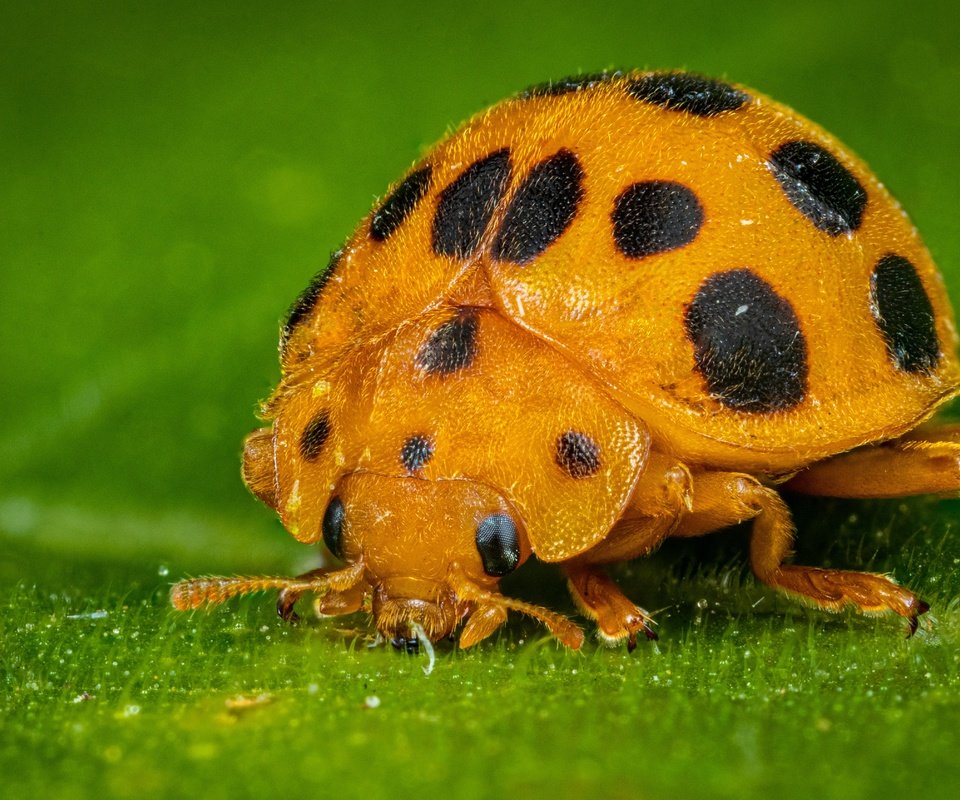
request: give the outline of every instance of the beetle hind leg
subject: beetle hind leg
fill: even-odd
[[[883,575],[843,570],[817,568],[783,563],[789,554],[794,534],[793,524],[785,504],[774,490],[752,481],[742,480],[739,487],[746,501],[756,509],[750,548],[751,565],[756,578],[771,587],[824,610],[837,611],[849,606],[868,614],[892,611],[908,620],[910,636],[917,630],[919,616],[927,611],[929,606],[909,590]]]
[[[894,441],[860,448],[817,463],[799,473],[783,486],[788,490],[811,495],[851,498],[889,498],[923,494],[955,494],[960,492],[960,426],[924,427]]]

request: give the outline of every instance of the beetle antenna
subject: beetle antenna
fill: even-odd
[[[205,605],[217,605],[237,596],[275,589],[283,590],[304,591],[317,585],[313,583],[307,583],[291,578],[261,576],[257,577],[233,576],[235,577],[207,577],[184,580],[174,585],[170,593],[171,602],[176,609],[182,611],[195,609]]]
[[[342,591],[350,588],[358,582],[364,572],[362,562],[357,562],[344,569],[326,573],[311,579],[263,576],[207,577],[184,580],[174,585],[170,593],[171,602],[176,609],[182,611],[196,609],[204,605],[217,605],[237,596],[276,589],[297,596],[307,591],[322,595],[331,590]]]

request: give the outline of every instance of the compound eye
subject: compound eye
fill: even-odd
[[[343,559],[343,544],[342,537],[345,512],[343,502],[337,497],[333,497],[329,503],[322,522],[322,533],[324,542],[331,553],[339,559]]]
[[[495,514],[486,518],[478,525],[476,533],[476,544],[483,563],[484,570],[489,576],[499,577],[512,572],[518,565],[520,557],[519,543],[516,526],[511,518],[504,514]]]

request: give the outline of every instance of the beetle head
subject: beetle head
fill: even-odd
[[[388,640],[403,646],[423,635],[434,641],[450,636],[460,622],[465,623],[459,637],[463,648],[490,636],[506,619],[508,610],[515,610],[537,618],[570,647],[578,647],[583,636],[579,629],[559,614],[499,594],[498,580],[518,567],[532,554],[521,522],[506,499],[484,484],[467,480],[428,481],[414,477],[390,477],[368,473],[355,473],[340,480],[328,503],[319,534],[332,554],[347,565],[336,571],[321,570],[299,579],[237,579],[240,583],[231,584],[229,579],[185,582],[174,587],[173,601],[178,608],[190,608],[249,591],[271,588],[282,589],[279,609],[292,612],[294,602],[304,591],[317,593],[316,608],[318,615],[337,615],[369,608],[379,633]]]
[[[433,641],[447,636],[473,608],[472,594],[495,592],[499,578],[517,568],[531,554],[526,539],[508,504],[501,496],[484,485],[470,481],[427,481],[411,477],[397,478],[361,473],[343,478],[329,502],[322,523],[322,538],[333,555],[351,564],[363,563],[364,581],[370,589],[371,607],[378,631],[389,640],[412,638],[419,627]]]

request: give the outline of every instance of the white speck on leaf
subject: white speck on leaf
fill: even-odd
[[[82,619],[89,619],[94,620],[106,618],[110,614],[105,610],[98,610],[93,612],[71,615],[67,615],[66,619],[71,619],[75,620]]]

